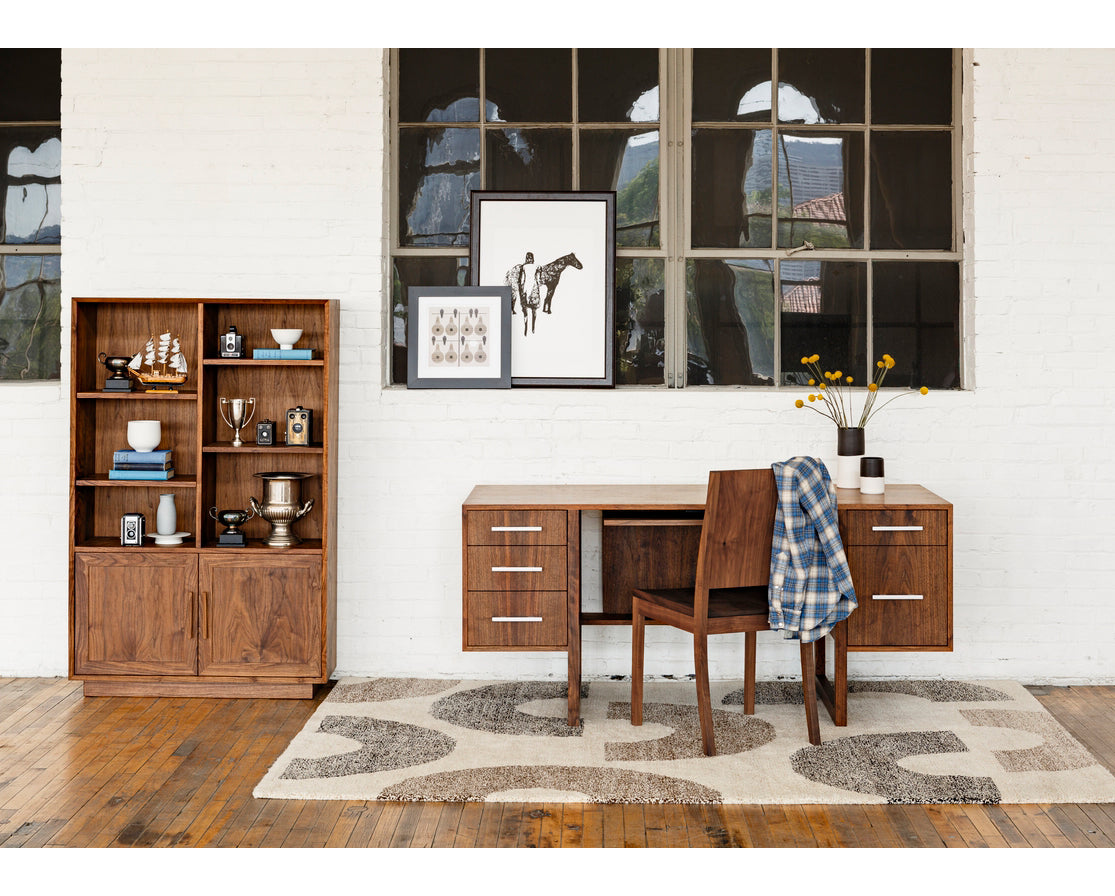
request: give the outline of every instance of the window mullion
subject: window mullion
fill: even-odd
[[[665,284],[666,288],[665,317],[666,343],[664,357],[666,386],[680,389],[685,385],[688,349],[686,301],[686,255],[690,237],[690,179],[688,175],[691,155],[690,142],[690,70],[692,50],[670,48],[666,53],[664,100],[661,107],[665,112],[661,119],[667,151],[666,156],[664,193],[668,197],[669,209],[664,211],[663,218],[671,223],[668,233],[663,229],[664,248],[666,252]]]

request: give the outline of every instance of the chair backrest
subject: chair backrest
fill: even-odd
[[[769,468],[754,470],[710,471],[698,557],[696,585],[698,589],[708,589],[759,586],[768,584],[777,497],[773,470]]]

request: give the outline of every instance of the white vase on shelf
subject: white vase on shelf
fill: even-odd
[[[172,493],[164,493],[159,495],[159,501],[156,511],[156,531],[158,535],[167,536],[177,534],[177,514],[174,496]]]

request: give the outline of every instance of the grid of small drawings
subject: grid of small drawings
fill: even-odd
[[[445,305],[430,308],[427,318],[429,347],[428,359],[431,366],[442,369],[450,367],[463,368],[484,368],[490,365],[488,337],[490,327],[489,310],[485,308]]]

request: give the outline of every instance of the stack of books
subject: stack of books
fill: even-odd
[[[174,477],[174,469],[171,449],[142,452],[131,450],[118,450],[113,453],[113,465],[109,472],[109,480],[168,480]]]

